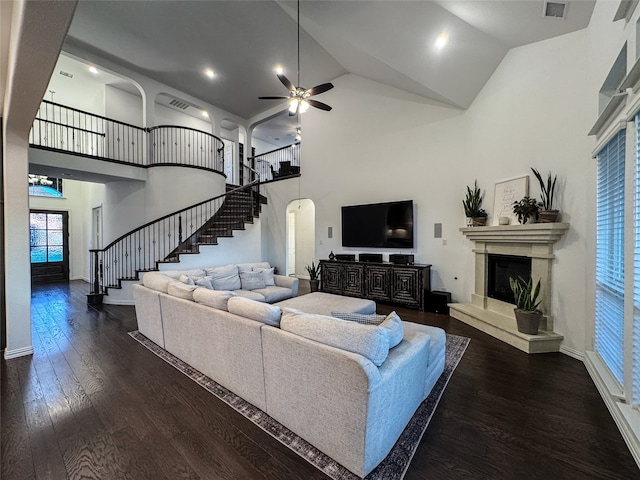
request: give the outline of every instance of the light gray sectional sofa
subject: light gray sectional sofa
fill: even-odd
[[[427,397],[444,368],[445,335],[442,329],[401,321],[395,313],[377,320],[384,320],[378,325],[363,325],[352,321],[286,308],[199,286],[187,286],[176,278],[160,277],[153,272],[145,274],[141,284],[133,286],[137,318],[140,332],[163,348],[254,405],[357,475],[364,477],[385,458],[422,401]],[[359,315],[367,321],[372,319],[372,315]]]

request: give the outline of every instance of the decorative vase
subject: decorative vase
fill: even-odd
[[[317,279],[313,279],[311,280],[310,281],[310,291],[313,292],[317,292],[319,289],[319,282],[321,282]]]
[[[330,261],[336,260],[335,259],[335,254],[331,251],[328,257]]]
[[[515,308],[514,310],[517,324],[517,328],[518,332],[530,335],[537,335],[538,333],[542,317],[542,313],[538,311],[528,311]]]
[[[541,210],[538,215],[538,221],[541,223],[552,223],[556,222],[559,214],[559,210]]]
[[[470,220],[472,220],[472,226],[476,227],[477,226],[484,226],[486,223],[487,217],[474,217]]]

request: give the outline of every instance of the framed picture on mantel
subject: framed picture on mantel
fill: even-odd
[[[528,195],[529,179],[529,175],[495,183],[495,190],[492,225],[500,225],[499,217],[509,217],[509,224],[518,224],[517,217],[513,212],[513,203]]]

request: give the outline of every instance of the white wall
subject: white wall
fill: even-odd
[[[155,107],[156,125],[169,125],[186,127],[195,129],[212,134],[212,129],[211,122],[204,117],[200,119],[165,106],[156,102]]]
[[[558,205],[572,229],[560,243],[554,270],[553,313],[557,332],[566,335],[565,345],[580,352],[585,350],[585,265],[587,259],[584,247],[586,208],[585,170],[591,163],[589,153],[593,143],[586,135],[591,121],[585,99],[588,95],[584,80],[587,74],[587,33],[581,31],[510,51],[469,110],[461,111],[352,75],[346,75],[333,81],[335,87],[325,100],[334,107],[330,114],[312,110],[302,117],[305,138],[302,145],[300,195],[311,199],[316,204],[316,258],[326,258],[331,250],[335,253],[352,251],[341,246],[340,209],[341,205],[412,199],[415,205],[416,247],[412,250],[387,250],[383,253],[415,253],[417,262],[432,264],[432,289],[451,291],[455,302],[469,302],[474,285],[474,256],[471,245],[458,230],[465,222],[462,200],[466,186],[478,179],[479,186],[486,191],[484,206],[491,214],[495,182],[529,174],[531,165],[546,173],[549,169],[558,174],[562,190]],[[272,183],[265,188],[269,201],[264,227],[263,249],[266,260],[284,266],[285,205],[298,196],[297,180]],[[443,239],[433,238],[433,223],[442,223]],[[334,239],[327,239],[327,226],[333,226]],[[533,195],[538,197],[539,187],[531,182]]]
[[[287,208],[287,212],[295,214],[295,264],[294,268],[296,276],[308,278],[308,274],[305,267],[313,262],[317,263],[317,259],[315,255],[315,204],[309,199],[305,199],[295,200],[290,203]]]
[[[105,117],[139,127],[144,127],[143,116],[143,106],[142,97],[109,85],[105,85]]]

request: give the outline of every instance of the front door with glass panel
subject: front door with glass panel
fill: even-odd
[[[68,212],[61,211],[30,210],[30,241],[31,275],[32,283],[41,283],[65,281],[69,281],[68,236]]]

